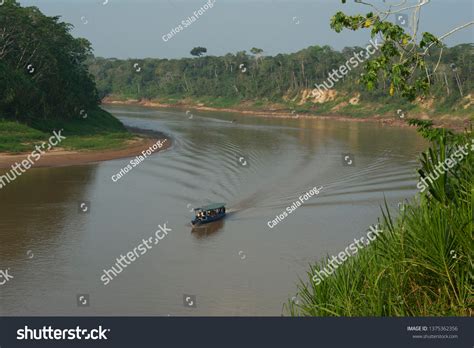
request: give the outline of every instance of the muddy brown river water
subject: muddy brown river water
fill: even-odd
[[[297,280],[305,275],[309,263],[342,250],[356,237],[364,236],[370,224],[376,223],[384,197],[395,212],[399,203],[416,195],[416,157],[427,145],[414,129],[387,127],[374,123],[358,123],[324,120],[260,118],[230,114],[115,106],[106,108],[129,126],[161,131],[173,138],[173,147],[139,162],[116,182],[111,178],[130,163],[130,159],[115,160],[92,165],[33,169],[0,191],[0,270],[9,270],[12,279],[0,286],[0,315],[69,315],[250,316],[281,315],[283,303],[294,294]],[[212,202],[226,202],[229,213],[225,220],[194,232],[189,223],[193,216],[192,208]],[[122,256],[135,249],[135,260],[124,264],[123,271],[105,286],[100,277]],[[140,252],[138,246],[157,232],[164,223],[171,231],[157,243]],[[314,187],[322,189],[314,195]]]

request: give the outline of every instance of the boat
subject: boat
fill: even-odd
[[[223,218],[226,214],[225,203],[215,203],[209,205],[194,209],[195,213],[195,219],[191,223],[193,226],[197,226],[219,220]]]

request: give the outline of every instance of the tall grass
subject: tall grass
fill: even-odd
[[[293,316],[473,316],[473,277],[472,272],[474,187],[474,156],[471,147],[474,143],[472,129],[463,134],[457,135],[445,130],[433,129],[428,122],[414,121],[423,135],[432,141],[432,147],[421,156],[419,173],[422,178],[433,172],[433,166],[444,160],[459,147],[470,143],[467,156],[448,172],[430,185],[424,193],[420,193],[410,204],[406,204],[396,218],[392,215],[386,203],[382,210],[380,225],[383,231],[379,238],[343,264],[330,276],[317,285],[311,280],[316,270],[321,270],[326,264],[311,265],[307,274],[308,280],[300,279],[297,288],[297,301],[289,300],[284,306],[284,312]]]

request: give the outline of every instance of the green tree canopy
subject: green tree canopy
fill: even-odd
[[[207,49],[203,47],[196,47],[192,49],[190,53],[191,55],[199,57],[206,53],[207,53]]]
[[[22,7],[15,0],[6,0],[0,9],[0,114],[4,117],[27,121],[33,118],[71,118],[79,115],[80,111],[98,105],[99,100],[94,81],[85,62],[92,53],[91,45],[87,40],[73,37],[70,33],[72,25],[59,21],[59,17],[49,17],[44,15],[35,7]]]

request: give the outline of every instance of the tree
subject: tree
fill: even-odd
[[[259,48],[253,47],[250,51],[255,57],[256,65],[258,69],[258,62],[261,58],[263,54],[264,50]]]
[[[474,20],[463,24],[438,37],[426,31],[419,36],[419,24],[421,9],[432,0],[416,0],[414,4],[410,4],[405,1],[401,1],[397,4],[390,3],[373,5],[370,0],[365,1],[355,0],[355,2],[370,8],[371,12],[364,15],[355,15],[349,16],[340,11],[331,18],[331,27],[337,32],[341,32],[344,28],[352,30],[370,29],[372,38],[379,37],[383,43],[378,55],[368,60],[366,67],[366,71],[362,76],[361,82],[370,90],[376,88],[380,80],[388,81],[390,86],[388,93],[392,96],[398,93],[409,100],[414,100],[417,96],[428,94],[435,73],[438,68],[444,48],[442,41],[447,37],[458,31],[474,24]],[[439,58],[430,68],[427,63],[428,57],[438,48]],[[397,25],[390,21],[391,15],[395,17]],[[411,32],[402,28],[410,26]],[[344,4],[347,0],[341,0]]]
[[[253,47],[250,51],[252,54],[256,56],[256,58],[258,58],[263,54],[264,50],[262,49]]]
[[[79,115],[80,110],[98,106],[99,100],[95,84],[89,73],[85,61],[92,53],[91,45],[87,40],[73,37],[70,33],[72,25],[59,21],[59,17],[49,17],[44,15],[35,7],[21,7],[18,2],[11,0],[6,0],[0,8],[0,73],[0,112],[3,116],[29,122],[36,118],[71,118]]]
[[[194,47],[190,52],[191,55],[199,57],[206,53],[207,53],[207,49],[203,47]]]
[[[89,66],[96,79],[101,97],[111,95],[137,99],[144,98],[158,98],[167,96],[194,97],[218,97],[272,100],[276,102],[303,95],[314,88],[315,83],[322,84],[333,70],[338,69],[363,49],[363,47],[347,47],[340,51],[335,50],[328,46],[312,46],[297,52],[265,57],[257,62],[244,51],[217,57],[213,56],[197,59],[190,58],[174,59],[149,59],[143,65],[141,74],[137,74],[134,69],[130,69],[130,61],[96,58],[90,61]],[[447,109],[463,103],[460,90],[465,96],[474,92],[474,57],[471,45],[464,44],[453,47],[444,47],[443,55],[436,74],[432,76],[430,93],[436,97],[436,107],[444,102]],[[334,88],[343,95],[360,94],[364,100],[385,103],[389,89],[389,82],[386,82],[386,89],[383,84],[369,93],[364,85],[357,83],[360,79],[360,73],[365,70],[362,63],[338,81]],[[428,64],[437,64],[438,56],[434,54],[426,58]],[[139,94],[136,85],[138,76],[143,78]],[[455,70],[450,66],[455,63]]]

